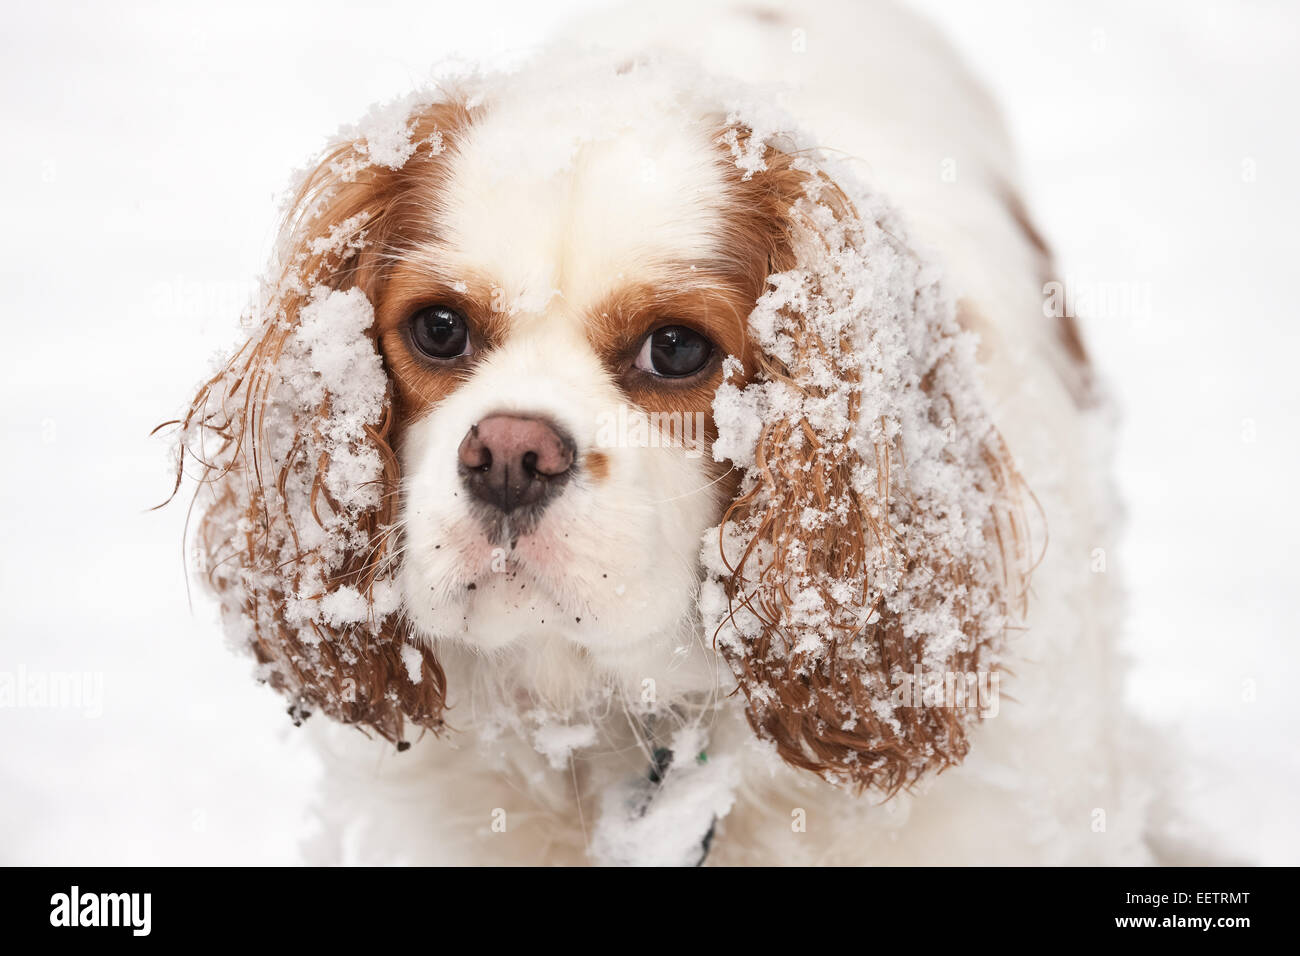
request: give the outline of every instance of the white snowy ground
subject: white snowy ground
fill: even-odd
[[[115,4],[32,3],[8,12],[0,46],[0,177],[6,226],[0,234],[0,430],[0,674],[92,673],[87,708],[0,707],[0,863],[292,863],[317,767],[278,702],[223,645],[204,597],[187,606],[180,541],[183,507],[146,512],[169,491],[167,451],[148,431],[178,411],[212,354],[233,342],[236,315],[268,247],[276,194],[328,131],[417,82],[436,60],[510,61],[573,11],[603,3],[425,3],[388,3],[364,18],[333,4]],[[1300,81],[1300,16],[1295,5],[1237,0],[1049,2],[917,0],[946,28],[1003,102],[1023,151],[1031,203],[1075,285],[1109,297],[1084,325],[1096,356],[1126,408],[1117,467],[1130,515],[1126,536],[1108,551],[1108,572],[1124,576],[1133,600],[1126,634],[1135,662],[1130,696],[1142,712],[1177,729],[1195,766],[1194,823],[1250,861],[1300,864],[1295,805],[1300,786],[1291,682],[1300,664],[1295,569],[1299,325],[1293,320],[1300,147],[1292,102]]]

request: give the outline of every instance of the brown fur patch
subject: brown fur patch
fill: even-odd
[[[592,451],[587,454],[582,466],[585,472],[598,482],[604,481],[609,475],[610,464],[608,455],[600,451]]]

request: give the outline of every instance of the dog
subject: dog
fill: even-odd
[[[200,571],[219,599],[225,631],[317,738],[328,765],[310,859],[322,862],[695,865],[1153,862],[1158,798],[1137,768],[1148,756],[1121,703],[1117,590],[1104,562],[1116,515],[1108,474],[1109,409],[1070,311],[1055,307],[1052,257],[1023,203],[1007,138],[990,101],[931,27],[889,4],[822,1],[793,8],[657,4],[586,21],[518,72],[461,75],[391,102],[340,133],[293,189],[281,240],[242,347],[203,384],[184,417],[181,468],[197,463]]]

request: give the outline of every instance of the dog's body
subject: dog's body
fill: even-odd
[[[399,574],[406,618],[435,651],[445,676],[448,733],[420,735],[407,752],[315,718],[330,767],[312,857],[319,861],[493,863],[647,862],[652,863],[1138,863],[1148,861],[1149,796],[1130,774],[1132,741],[1121,704],[1114,590],[1104,564],[1112,539],[1104,416],[1073,323],[1043,308],[1051,264],[1019,201],[1010,147],[991,106],[930,28],[882,3],[826,2],[791,12],[753,8],[711,11],[690,3],[583,25],[578,37],[631,55],[661,49],[701,61],[707,70],[754,84],[893,202],[916,245],[934,250],[964,327],[979,334],[979,376],[989,414],[1043,514],[1034,523],[1034,568],[1024,624],[1013,624],[999,672],[1001,696],[971,731],[971,754],[935,776],[918,774],[860,795],[790,765],[790,753],[755,737],[732,671],[694,607],[699,533],[718,523],[720,514],[728,473],[686,459],[612,454],[612,477],[564,490],[545,520],[567,515],[568,571],[593,580],[605,567],[623,582],[616,591],[582,595],[587,621],[537,576],[512,577],[510,561],[544,566],[543,531],[522,536],[501,554],[469,541],[451,471],[438,478],[465,431],[496,405],[570,421],[573,406],[610,402],[606,391],[534,384],[571,361],[558,318],[528,328],[529,345],[483,360],[497,378],[471,378],[399,435],[404,541]],[[475,267],[499,255],[508,295],[527,294],[531,237],[568,264],[593,247],[616,261],[621,234],[546,236],[547,193],[528,180],[531,159],[517,162],[507,180],[473,181],[474,155],[512,141],[542,144],[566,118],[544,115],[546,90],[502,94],[462,143],[445,180],[444,228]],[[707,195],[717,184],[673,145],[677,118],[648,112],[621,161],[645,163],[646,179],[667,185],[653,205],[609,215],[636,236],[636,256],[658,241],[675,249],[708,245]],[[604,273],[579,264],[567,269],[559,297],[578,304],[584,280],[600,286]],[[473,548],[505,574],[474,576],[459,570]],[[611,512],[648,494],[675,510]],[[498,244],[499,226],[514,216],[508,244]],[[599,159],[591,159],[582,174],[600,178]],[[406,663],[419,684],[420,657]]]

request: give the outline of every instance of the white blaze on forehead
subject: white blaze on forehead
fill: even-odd
[[[522,75],[511,93],[487,104],[485,115],[473,125],[452,162],[445,208],[439,212],[439,227],[450,255],[462,266],[484,273],[500,285],[510,307],[539,312],[557,292],[576,310],[596,304],[600,297],[657,263],[711,255],[723,228],[721,204],[726,187],[711,125],[668,85],[637,74],[619,76],[611,69],[541,87]]]

